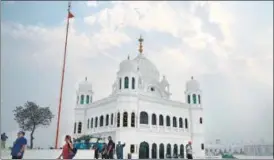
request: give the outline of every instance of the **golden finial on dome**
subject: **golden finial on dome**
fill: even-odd
[[[141,55],[143,51],[143,47],[142,43],[144,40],[140,34],[140,37],[138,41],[139,41],[139,52]]]

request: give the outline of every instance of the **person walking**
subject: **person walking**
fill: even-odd
[[[98,159],[99,157],[99,148],[100,150],[99,145],[99,140],[98,138],[96,142],[93,146],[94,152],[94,159]]]
[[[6,140],[8,139],[8,138],[4,132],[2,135],[1,133],[1,148],[4,149],[5,149]]]
[[[113,153],[115,148],[115,144],[112,139],[110,135],[108,138],[109,141],[107,147],[107,154],[108,158],[107,156],[108,159],[113,159],[113,154],[115,153]]]
[[[192,152],[192,145],[190,144],[192,144],[190,140],[186,146],[187,159],[193,159]]]
[[[72,142],[71,137],[72,136],[66,135],[65,138],[65,142],[66,142],[64,146],[63,147],[62,152],[58,158],[56,159],[61,159],[61,157],[64,159],[71,159],[75,156],[76,152],[76,150],[74,151]]]
[[[103,159],[108,159],[107,152],[107,144],[105,142],[103,145],[102,154],[101,152],[102,158]]]
[[[18,132],[16,141],[15,141],[11,150],[11,153],[12,159],[22,159],[24,154],[25,149],[27,144],[27,139],[23,136],[25,136],[25,132],[21,131],[19,132]]]
[[[125,147],[125,143],[123,144],[122,145],[120,141],[118,141],[118,143],[116,147],[116,151],[117,159],[123,159],[123,148]]]

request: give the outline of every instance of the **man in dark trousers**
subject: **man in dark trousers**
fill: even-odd
[[[96,142],[93,146],[94,152],[94,159],[98,159],[99,157],[99,140],[98,138]]]
[[[118,141],[118,145],[116,147],[116,151],[117,159],[123,159],[123,148],[125,147],[125,143],[123,144],[122,145],[120,141]]]
[[[193,159],[192,153],[192,149],[191,142],[190,140],[186,146],[187,159]]]
[[[25,136],[25,132],[21,131],[17,134],[18,137],[14,143],[14,144],[11,151],[12,159],[22,159],[24,154],[25,149],[27,144],[27,141],[25,137],[23,136]]]
[[[115,144],[112,139],[110,135],[108,138],[109,141],[107,147],[107,153],[108,157],[106,158],[110,159],[113,159],[114,150],[115,148]]]
[[[1,148],[4,149],[5,149],[6,140],[8,139],[8,138],[4,132],[2,135],[1,133]]]
[[[107,144],[105,142],[103,145],[102,154],[101,152],[102,158],[103,159],[108,159],[107,152]]]

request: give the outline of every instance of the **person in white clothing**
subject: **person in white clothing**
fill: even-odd
[[[187,159],[193,159],[192,153],[192,149],[191,142],[190,140],[186,146]]]

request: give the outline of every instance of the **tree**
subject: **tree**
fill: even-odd
[[[37,128],[41,126],[49,126],[54,116],[49,108],[50,107],[41,107],[38,105],[36,103],[27,101],[24,105],[25,106],[19,106],[14,110],[13,110],[15,118],[14,117],[15,121],[19,124],[20,129],[24,130],[25,131],[30,131],[30,148],[32,149],[33,147],[34,133]]]

